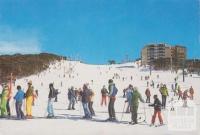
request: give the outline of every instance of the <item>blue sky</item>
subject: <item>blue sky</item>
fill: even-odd
[[[200,58],[200,53],[199,17],[200,13],[198,0],[0,0],[0,54],[49,52],[72,57],[77,57],[88,63],[107,63],[108,59],[113,59],[119,62],[123,60],[128,55],[130,59],[134,59],[140,57],[140,51],[146,44],[153,43],[166,43],[174,45],[183,45],[188,48],[188,58]]]

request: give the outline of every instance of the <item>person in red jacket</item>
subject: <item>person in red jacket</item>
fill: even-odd
[[[151,95],[150,90],[148,87],[145,92],[146,98],[147,96],[146,103],[150,103],[150,99]]]
[[[192,86],[191,86],[189,90],[190,95],[190,99],[193,100],[194,94],[194,90]]]

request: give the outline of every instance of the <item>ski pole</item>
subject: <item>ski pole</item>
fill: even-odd
[[[146,124],[146,111],[145,102],[144,105],[144,113],[145,117],[144,121]]]
[[[124,111],[126,103],[125,101],[123,108],[122,115],[121,116],[121,120],[120,120],[121,122],[124,114]]]

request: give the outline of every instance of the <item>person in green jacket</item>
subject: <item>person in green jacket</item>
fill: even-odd
[[[142,98],[141,94],[139,92],[137,87],[135,87],[133,88],[132,97],[131,112],[131,120],[132,118],[131,124],[137,124],[138,123],[137,119],[137,115],[139,103],[139,99],[142,103],[146,103],[145,102]]]
[[[0,110],[1,114],[0,112],[1,117],[7,117],[8,113],[7,115],[7,108],[6,108],[8,96],[9,96],[9,89],[7,84],[3,86],[3,89],[1,95],[1,99]]]
[[[160,88],[160,92],[162,96],[162,108],[165,109],[166,108],[166,104],[167,96],[170,96],[168,94],[168,90],[165,84]]]

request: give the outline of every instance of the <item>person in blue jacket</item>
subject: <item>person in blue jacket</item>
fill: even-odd
[[[16,107],[17,119],[25,119],[24,114],[22,110],[22,107],[23,101],[25,97],[25,93],[22,91],[21,86],[17,86],[17,89],[18,91],[14,97],[14,98],[16,101],[15,105]]]

